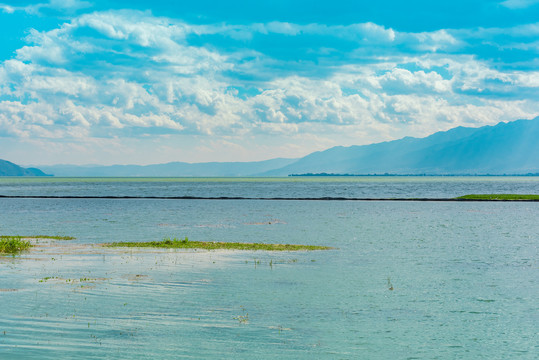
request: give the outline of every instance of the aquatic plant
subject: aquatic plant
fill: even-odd
[[[243,306],[241,306],[242,312],[243,310],[243,315],[239,315],[232,318],[235,320],[238,320],[239,324],[247,324],[249,321],[249,314],[248,314]]]
[[[85,282],[86,283],[90,282],[93,283],[99,281],[103,281],[108,279],[104,278],[86,278],[88,277],[80,278],[63,278],[56,276],[48,276],[39,280],[39,282],[46,282],[50,280],[54,280],[67,283],[70,284],[81,283]]]
[[[161,241],[141,242],[116,242],[104,244],[102,245],[109,247],[140,247],[163,248],[197,249],[213,250],[218,249],[243,250],[254,250],[277,251],[290,251],[313,250],[327,250],[332,248],[324,246],[307,245],[285,244],[246,243],[230,242],[218,242],[190,241],[186,238],[180,240],[176,238],[166,238]]]
[[[20,236],[0,236],[0,254],[15,254],[19,252],[27,249],[31,247],[30,242],[25,240]]]
[[[240,324],[244,324],[248,323],[249,320],[248,313],[245,313],[245,315],[241,315],[236,317],[234,317],[234,319],[239,321]]]
[[[23,238],[27,238],[42,239],[61,240],[73,240],[77,238],[71,236],[67,236],[53,235],[55,236],[47,235],[35,235],[31,236],[27,236]]]
[[[531,200],[535,201],[539,201],[539,195],[529,194],[468,194],[470,195],[461,196],[454,199],[461,200],[501,200],[505,201],[512,200],[525,200],[529,201]]]

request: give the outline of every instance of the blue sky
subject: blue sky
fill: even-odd
[[[277,157],[297,157],[338,145],[360,145],[412,136],[419,137],[458,126],[480,126],[521,119],[530,119],[539,116],[539,0],[471,1],[438,2],[434,1],[248,1],[98,0],[61,0],[21,1],[0,0],[0,158],[23,164],[102,164],[264,160]]]

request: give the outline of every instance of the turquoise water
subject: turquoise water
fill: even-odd
[[[174,359],[178,358],[303,359],[409,359],[511,358],[536,359],[539,353],[538,305],[539,251],[539,203],[507,203],[415,202],[211,200],[0,199],[0,234],[40,234],[77,236],[73,241],[41,241],[36,248],[17,257],[0,257],[0,359]],[[265,252],[105,249],[94,244],[111,241],[138,241],[159,240],[168,235],[198,240],[312,244],[334,246],[335,250],[312,252]],[[117,191],[150,193],[156,182],[116,182]],[[339,185],[316,182],[313,189],[303,183],[305,194],[335,192]],[[433,183],[413,181],[410,189],[400,181],[401,194],[427,190]],[[213,193],[248,192],[243,183],[231,182]],[[473,181],[474,186],[488,190],[491,186],[511,188],[511,183]],[[89,191],[86,182],[66,182],[74,192]],[[298,188],[280,189],[264,183],[263,187],[283,193],[298,192]],[[66,190],[62,182],[57,189],[47,187],[53,194]],[[260,185],[251,191],[263,194]],[[13,191],[25,192],[12,183]],[[197,182],[186,182],[196,189]]]
[[[357,177],[297,177],[275,178],[57,178],[53,177],[35,178],[18,178],[0,177],[0,195],[27,196],[155,196],[173,197],[177,196],[212,197],[248,197],[261,198],[280,197],[284,198],[307,197],[388,198],[448,198],[471,194],[496,193],[514,193],[535,194],[539,193],[539,177],[512,177],[498,176],[494,177],[484,176],[480,177],[382,176],[359,176]]]

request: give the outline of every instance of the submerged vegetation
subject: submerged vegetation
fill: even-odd
[[[327,250],[331,247],[310,245],[280,244],[249,243],[227,242],[215,242],[191,241],[186,237],[185,239],[167,238],[161,241],[141,242],[117,242],[105,244],[105,246],[112,247],[139,247],[162,248],[196,249],[214,250],[217,249],[244,250],[255,250],[278,251],[291,251],[314,250]]]
[[[61,240],[72,240],[76,239],[75,237],[67,236],[61,236],[57,235],[53,236],[47,235],[36,235],[32,236],[28,236],[24,238],[42,239]]]
[[[26,240],[23,240],[24,238],[20,236],[0,236],[0,254],[15,254],[21,251],[29,249],[31,246],[30,242]]]
[[[498,200],[506,201],[515,200],[530,200],[539,201],[539,195],[525,194],[471,194],[459,197],[455,199],[466,200],[489,200],[487,201]]]
[[[69,236],[52,235],[54,236],[48,235],[39,235],[23,236],[17,235],[13,236],[7,235],[0,235],[0,238],[14,238],[12,237],[23,239],[40,239],[61,240],[73,240],[77,238]]]
[[[164,248],[187,249],[195,249],[214,250],[218,249],[241,250],[289,251],[327,250],[333,248],[325,246],[286,244],[245,243],[231,242],[220,242],[190,241],[187,237],[183,239],[173,238],[166,238],[161,241],[141,242],[117,242],[101,244],[106,247],[125,247],[148,248]],[[47,235],[25,236],[14,236],[0,235],[0,254],[15,254],[21,251],[29,249],[33,246],[29,239],[71,240],[76,238],[68,236],[51,236]]]
[[[25,236],[13,235],[15,236],[7,235],[0,235],[0,254],[15,254],[20,252],[24,250],[27,250],[33,246],[29,239],[39,239],[62,240],[72,240],[76,238],[69,236],[59,236],[41,235]]]
[[[88,282],[95,283],[93,282],[108,280],[105,278],[89,278],[85,277],[81,278],[70,278],[66,279],[55,276],[48,276],[39,280],[39,282],[46,282],[52,280],[60,282],[71,283],[71,284],[78,283],[82,283],[86,282],[87,284]]]

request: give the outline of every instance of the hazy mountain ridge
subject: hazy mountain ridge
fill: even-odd
[[[322,151],[312,153],[300,159],[276,159],[254,162],[220,162],[194,163],[176,162],[143,166],[139,165],[115,165],[111,166],[89,165],[85,166],[67,165],[40,166],[41,169],[56,176],[149,176],[171,177],[180,176],[228,176],[232,177],[247,176],[286,176],[292,174],[320,173],[335,174],[362,174],[443,175],[494,175],[539,173],[539,117],[532,120],[520,120],[477,128],[458,127],[442,132],[438,132],[424,138],[407,137],[397,140],[367,145],[346,147],[338,146]]]
[[[320,152],[313,153],[284,168],[268,172],[264,175],[272,176],[309,173],[381,174],[387,173],[396,174],[462,175],[476,174],[480,175],[489,174],[501,175],[506,174],[516,174],[539,173],[539,117],[532,120],[521,120],[476,128],[459,127],[443,132],[439,132],[424,138],[407,138],[364,146],[336,147]]]
[[[164,164],[142,165],[113,165],[109,166],[91,165],[84,166],[66,165],[40,166],[44,170],[52,173],[56,176],[109,176],[120,177],[125,176],[148,177],[156,176],[160,177],[197,176],[226,176],[230,177],[245,176],[256,176],[257,174],[284,167],[298,159],[289,159],[277,158],[269,160],[254,162],[218,162],[196,163],[174,162]]]
[[[5,160],[0,160],[0,176],[49,176],[39,169],[35,168],[24,168],[13,163]]]

